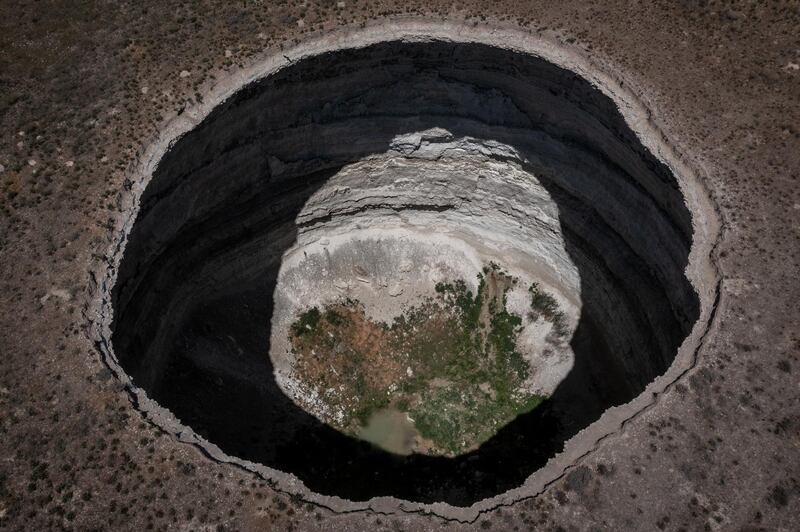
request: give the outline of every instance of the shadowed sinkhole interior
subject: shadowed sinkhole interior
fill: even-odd
[[[167,150],[143,193],[113,288],[113,344],[115,355],[136,386],[225,453],[295,475],[313,492],[361,501],[380,496],[464,506],[516,487],[563,448],[564,442],[598,418],[609,407],[630,401],[668,368],[699,315],[699,299],[685,275],[692,235],[691,218],[674,175],[640,143],[609,98],[576,74],[535,57],[486,45],[398,41],[330,52],[302,59],[242,88]],[[280,380],[286,354],[275,347],[293,313],[349,290],[375,291],[379,304],[392,306],[437,275],[490,258],[544,283],[574,309],[568,342],[572,359],[541,406],[514,419],[478,448],[454,457],[393,454],[337,431],[291,399]]]

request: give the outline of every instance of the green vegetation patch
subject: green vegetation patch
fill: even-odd
[[[479,275],[478,289],[474,294],[463,280],[436,284],[434,296],[407,310],[390,325],[367,319],[362,305],[354,301],[329,305],[321,311],[315,307],[300,314],[290,328],[290,339],[296,359],[295,370],[298,378],[312,389],[326,410],[325,421],[346,433],[357,436],[375,412],[391,409],[406,413],[419,434],[410,451],[427,454],[454,456],[476,448],[517,416],[535,409],[545,398],[527,391],[523,385],[530,373],[529,364],[516,347],[523,319],[506,308],[506,294],[518,281],[493,264]],[[533,284],[531,310],[564,327],[565,320],[554,299]]]
[[[320,320],[321,313],[317,307],[313,307],[300,315],[298,319],[291,325],[291,334],[296,337],[309,336],[314,336],[317,330]]]
[[[567,335],[567,323],[565,314],[560,310],[557,302],[553,296],[543,291],[535,281],[529,288],[531,296],[531,318],[535,319],[541,316],[552,323],[554,332],[561,337]]]

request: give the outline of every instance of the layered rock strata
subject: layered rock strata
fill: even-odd
[[[668,367],[699,314],[698,297],[685,275],[691,243],[692,220],[674,175],[638,141],[609,98],[573,73],[531,56],[479,44],[396,41],[320,54],[292,64],[236,93],[172,146],[161,161],[140,202],[113,291],[115,354],[134,383],[225,452],[297,475],[311,490],[362,500],[378,495],[467,504],[518,485],[569,438],[610,406],[631,400]],[[351,282],[344,269],[322,284],[318,269],[302,270],[335,247],[343,257],[373,253],[365,278],[394,303],[374,306],[373,312],[389,316],[439,276],[470,272],[485,258],[501,258],[516,275],[544,282],[571,311],[573,333],[568,365],[551,366],[551,406],[518,419],[479,450],[460,459],[410,457],[399,462],[336,433],[294,404],[281,389],[281,372],[287,368],[278,334],[295,308]],[[395,253],[413,263],[442,259],[445,267],[435,274],[389,262]]]

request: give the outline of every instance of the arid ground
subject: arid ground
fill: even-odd
[[[20,530],[795,530],[800,516],[800,136],[800,8],[796,2],[646,2],[430,1],[212,2],[39,2],[9,0],[0,5],[0,416],[0,530]],[[688,258],[709,268],[702,309],[707,323],[692,334],[697,347],[679,357],[680,366],[626,404],[610,410],[537,475],[524,478],[511,490],[472,505],[424,504],[388,496],[352,502],[321,495],[292,476],[271,477],[249,463],[229,461],[217,447],[198,444],[198,437],[135,391],[109,360],[98,335],[97,305],[130,210],[129,198],[139,192],[136,177],[153,151],[196,123],[200,109],[226,87],[239,87],[255,68],[312,42],[340,43],[362,35],[396,35],[400,27],[447,27],[449,34],[519,35],[569,64],[583,65],[582,77],[604,80],[642,105],[620,112],[642,118],[631,128],[649,132],[652,146],[669,146],[667,158],[692,171],[718,224],[707,246]],[[200,387],[213,392],[217,384],[211,380]]]

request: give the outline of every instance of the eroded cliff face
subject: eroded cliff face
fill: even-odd
[[[297,475],[311,490],[357,500],[388,494],[417,501],[468,504],[519,485],[569,438],[611,406],[629,401],[668,367],[699,314],[698,297],[684,274],[691,245],[692,221],[675,178],[633,135],[610,99],[575,74],[531,56],[486,45],[398,41],[321,54],[290,65],[236,93],[167,151],[142,197],[113,289],[115,354],[132,381],[188,425],[228,453]],[[572,337],[568,353],[542,371],[550,400],[548,406],[520,417],[477,450],[458,458],[405,457],[402,461],[342,435],[296,405],[286,394],[286,328],[297,309],[357,288],[376,316],[389,316],[449,275],[470,279],[487,258],[501,261],[516,276],[545,283],[569,312]],[[363,262],[369,287],[349,286],[348,268]]]
[[[344,166],[311,196],[297,217],[299,229],[295,244],[285,252],[273,297],[274,309],[271,331],[270,352],[279,386],[298,404],[327,422],[333,414],[318,397],[323,391],[311,388],[295,375],[293,354],[289,344],[289,327],[298,314],[312,307],[355,300],[363,305],[369,317],[389,325],[405,310],[434,295],[436,284],[464,280],[474,295],[489,263],[498,264],[518,281],[507,295],[515,313],[524,318],[518,348],[530,363],[532,371],[527,388],[527,393],[550,396],[575,363],[570,346],[545,340],[549,331],[542,320],[531,319],[528,288],[533,283],[543,284],[549,293],[556,294],[570,333],[575,328],[580,312],[580,279],[567,251],[558,218],[558,208],[543,185],[525,167],[514,148],[495,141],[453,137],[447,130],[441,128],[395,136],[387,152]]]

